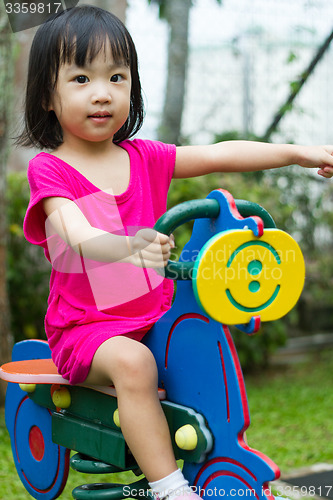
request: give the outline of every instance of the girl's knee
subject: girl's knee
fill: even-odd
[[[131,388],[148,386],[152,384],[157,384],[157,369],[154,357],[150,350],[144,345],[134,340],[119,336],[108,340],[101,345],[95,353],[90,371],[88,376],[85,382],[93,385],[108,385],[113,384],[117,387],[123,386]]]
[[[157,386],[157,366],[153,355],[148,348],[136,341],[129,349],[121,350],[118,354],[116,363],[117,367],[115,371],[114,382],[116,386],[125,388],[128,390],[138,391],[140,392]]]

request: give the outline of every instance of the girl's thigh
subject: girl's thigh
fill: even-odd
[[[112,384],[117,385],[120,381],[128,379],[129,381],[138,382],[144,378],[145,380],[149,379],[154,385],[157,384],[157,370],[155,360],[150,350],[143,344],[138,341],[121,335],[110,338],[102,343],[96,351],[87,377],[85,383],[93,385],[108,385]]]

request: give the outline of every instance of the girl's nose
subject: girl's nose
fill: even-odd
[[[97,84],[99,85],[95,85],[92,94],[92,102],[95,103],[97,102],[108,103],[112,101],[110,90],[107,85],[101,84]]]

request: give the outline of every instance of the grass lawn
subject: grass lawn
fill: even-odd
[[[246,381],[251,419],[251,424],[247,432],[249,445],[263,452],[278,464],[282,472],[286,472],[296,468],[324,462],[333,464],[333,350],[310,356],[305,364],[299,365],[246,377]]]
[[[317,355],[311,355],[306,363],[282,369],[263,372],[246,377],[246,381],[251,417],[251,425],[247,432],[247,438],[250,446],[264,453],[277,463],[284,473],[298,467],[308,466],[321,462],[333,463],[333,351],[327,351]],[[26,500],[30,497],[19,480],[13,463],[9,439],[4,422],[4,411],[0,409],[0,500]],[[68,500],[72,499],[71,492],[75,486],[87,482],[110,481],[111,476],[98,477],[70,471],[69,479],[61,498]],[[119,476],[115,480],[121,482]]]

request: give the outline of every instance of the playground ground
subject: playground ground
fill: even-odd
[[[276,493],[281,494],[285,493],[291,498],[313,499],[314,495],[318,498],[333,498],[333,420],[332,416],[333,402],[333,349],[326,349],[320,352],[310,353],[298,363],[276,366],[267,371],[245,376],[251,417],[251,424],[247,432],[247,438],[250,446],[266,454],[278,464],[282,473],[281,480],[286,481],[292,476],[299,475],[297,471],[315,471],[319,464],[323,464],[332,469],[330,473],[325,475],[325,484],[312,489],[284,482],[278,483]],[[13,463],[9,440],[4,421],[4,410],[0,408],[0,500],[28,500],[30,497],[19,480]],[[65,500],[71,500],[71,490],[80,484],[89,482],[110,481],[110,476],[100,477],[85,475],[70,470],[68,482],[61,497]],[[116,482],[121,482],[121,478],[117,475]],[[330,485],[326,483],[330,475]],[[287,483],[287,490],[282,489]]]

